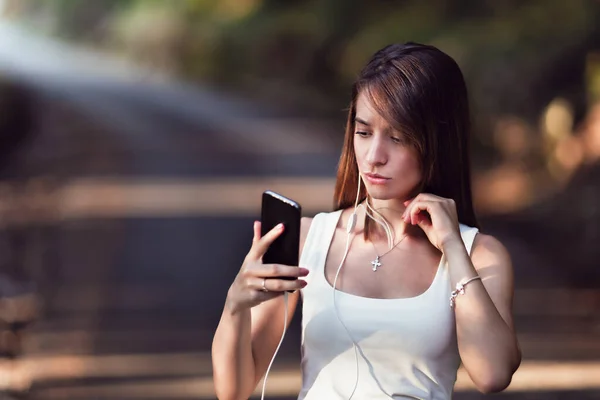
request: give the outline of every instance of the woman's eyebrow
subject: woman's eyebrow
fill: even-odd
[[[370,126],[369,123],[362,119],[358,117],[355,117],[355,122],[357,122],[361,124],[366,126]]]

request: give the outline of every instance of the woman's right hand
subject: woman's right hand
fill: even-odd
[[[251,249],[247,255],[239,272],[229,290],[226,303],[232,312],[248,309],[281,295],[285,292],[301,289],[306,286],[306,281],[301,279],[288,280],[280,278],[297,278],[306,276],[309,271],[305,268],[275,264],[262,264],[262,257],[274,240],[284,232],[284,226],[279,224],[261,238],[261,225],[260,221],[254,221],[254,235]]]

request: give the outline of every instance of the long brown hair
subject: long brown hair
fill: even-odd
[[[470,117],[466,85],[459,67],[452,58],[435,47],[410,42],[405,44],[392,44],[375,53],[358,77],[352,88],[352,97],[346,125],[345,139],[339,162],[334,197],[334,205],[336,210],[352,207],[355,201],[359,176],[354,146],[354,135],[357,97],[361,93],[367,95],[374,108],[393,128],[401,132],[417,150],[423,174],[423,180],[416,192],[425,192],[455,200],[459,221],[464,224],[478,227],[472,201],[469,153]],[[361,184],[360,202],[367,197],[366,188]],[[367,226],[364,235],[368,237]]]

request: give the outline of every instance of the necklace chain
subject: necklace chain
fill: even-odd
[[[376,256],[376,258],[371,262],[373,271],[376,272],[378,268],[382,266],[382,264],[380,261],[383,257],[396,248],[397,245],[405,239],[407,235],[405,233],[401,239],[388,250],[384,253],[380,255],[378,253],[373,241],[371,241],[371,243],[374,249]]]

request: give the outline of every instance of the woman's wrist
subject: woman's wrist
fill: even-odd
[[[232,296],[231,289],[230,290],[226,298],[225,303],[225,310],[229,315],[233,316],[240,313],[240,312],[244,310],[244,308],[239,302],[235,300],[233,294]]]
[[[447,256],[449,253],[462,250],[462,251],[466,251],[463,241],[459,233],[448,237],[443,240],[441,246],[441,250],[443,254]]]

